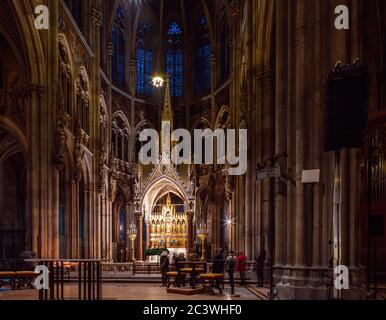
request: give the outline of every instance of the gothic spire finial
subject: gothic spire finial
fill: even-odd
[[[166,78],[165,96],[164,99],[164,104],[162,114],[162,122],[169,122],[170,124],[171,131],[173,131],[173,112],[171,103],[170,84],[170,79],[168,75]]]

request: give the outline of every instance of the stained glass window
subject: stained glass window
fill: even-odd
[[[137,64],[137,93],[140,94],[152,95],[152,84],[151,80],[153,69],[153,53],[151,50],[147,50],[143,48],[137,48],[136,58]]]
[[[179,26],[176,22],[173,22],[170,27],[168,33],[168,35],[181,35],[182,33],[182,32]]]
[[[140,94],[151,95],[153,88],[152,84],[153,62],[153,51],[147,43],[147,37],[151,32],[151,27],[147,21],[141,21],[138,23],[137,38],[136,62],[137,80],[137,85],[136,83],[137,93]]]
[[[125,43],[123,31],[124,29],[124,14],[122,9],[118,8],[115,21],[113,26],[112,35],[112,43],[113,47],[112,58],[112,80],[120,85],[123,85],[125,81]]]
[[[177,23],[173,22],[170,26],[168,32],[169,37],[168,38],[166,60],[166,71],[170,78],[170,89],[172,97],[181,97],[183,94],[183,51],[182,38],[181,40],[182,33],[181,29]]]
[[[211,71],[210,63],[211,47],[210,43],[207,43],[197,49],[196,53],[195,62],[196,60],[195,67],[195,86],[196,94],[208,93],[210,89],[210,85]]]
[[[195,65],[195,93],[198,95],[208,93],[210,90],[211,69],[210,62],[211,50],[211,46],[209,38],[209,34],[207,21],[205,17],[199,18],[199,28],[198,37],[196,40]]]
[[[145,94],[150,95],[152,94],[152,90],[153,86],[152,87],[152,82],[153,62],[153,52],[149,50],[148,49],[145,53]]]
[[[118,45],[118,31],[116,26],[114,24],[113,28],[112,37],[112,44],[113,48],[112,55],[112,77],[113,81],[118,81],[118,49],[117,51]]]

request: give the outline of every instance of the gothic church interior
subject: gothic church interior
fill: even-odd
[[[252,271],[260,251],[265,250],[265,288],[273,286],[276,299],[324,299],[328,296],[331,261],[349,267],[350,288],[342,293],[346,299],[366,299],[376,280],[381,291],[386,281],[386,238],[385,233],[386,199],[385,181],[386,175],[386,2],[381,0],[110,0],[0,0],[0,271],[7,271],[7,261],[17,258],[23,251],[33,251],[38,259],[74,260],[95,259],[106,265],[157,264],[162,249],[168,249],[170,257],[182,253],[212,262],[220,248],[225,252],[244,252]],[[230,164],[176,164],[160,151],[158,164],[142,164],[139,151],[146,145],[139,137],[144,129],[160,130],[166,120],[173,129],[185,129],[193,135],[196,130],[247,130],[247,173],[238,176],[229,174]],[[343,148],[339,153],[325,150],[325,84],[329,73],[337,64],[348,65],[355,61],[369,68],[368,127],[363,132],[363,145],[358,148]],[[271,158],[280,165],[280,175],[274,179],[258,179],[258,172]],[[35,7],[43,3],[49,10],[49,28],[38,30],[35,24]],[[337,29],[335,8],[341,4],[349,8],[349,29]],[[319,170],[319,180],[311,185],[303,182],[304,171]],[[248,285],[256,287],[256,274],[248,272]],[[377,226],[377,235],[369,235],[370,221]],[[370,157],[369,150],[376,146],[376,156]]]

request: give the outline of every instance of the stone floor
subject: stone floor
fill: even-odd
[[[230,294],[229,288],[226,288],[223,295],[217,295],[203,294],[188,296],[167,293],[165,288],[160,288],[159,284],[151,283],[122,283],[110,284],[104,283],[102,291],[104,300],[202,300],[262,300],[268,289],[260,289],[258,293],[252,286],[250,288],[244,287],[236,287],[236,297],[232,297]],[[38,300],[38,292],[35,290],[9,290],[4,288],[0,290],[0,300]],[[74,300],[77,296],[77,286],[69,284],[65,286],[65,297],[69,300]]]

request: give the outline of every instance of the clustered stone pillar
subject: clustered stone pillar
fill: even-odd
[[[188,250],[192,250],[194,247],[194,225],[193,227],[194,213],[192,212],[188,212]]]
[[[139,261],[143,261],[143,217],[142,213],[136,216],[138,228],[137,229],[137,241],[138,247],[137,245],[138,251],[138,259]]]
[[[130,203],[126,203],[125,208],[125,216],[126,214],[125,225],[126,243],[126,261],[128,261],[131,253],[131,241],[129,235],[130,224],[134,222],[130,219],[132,219],[133,215],[131,212],[131,205]]]
[[[322,123],[324,98],[324,79],[338,60],[348,64],[361,54],[360,49],[359,0],[348,1],[311,1],[301,0],[294,2],[264,0],[260,1],[246,0],[245,28],[241,34],[238,25],[242,10],[237,9],[239,2],[232,2],[233,22],[232,34],[233,38],[231,84],[231,115],[232,127],[241,128],[245,114],[248,131],[249,153],[248,161],[249,173],[244,177],[235,177],[236,187],[232,198],[230,215],[237,224],[229,230],[233,250],[246,249],[247,256],[252,259],[257,250],[265,249],[269,252],[269,195],[268,182],[256,182],[253,167],[279,153],[288,151],[288,159],[279,162],[283,175],[275,189],[275,234],[274,257],[267,257],[267,262],[272,258],[275,263],[275,280],[279,298],[326,297],[327,289],[324,284],[324,275],[327,270],[330,251],[328,244],[331,232],[333,196],[332,187],[334,176],[334,155],[323,151],[322,139],[323,131]],[[354,279],[359,271],[359,231],[358,227],[360,168],[358,150],[342,152],[339,174],[341,216],[342,222],[349,227],[342,231],[342,261],[354,271]],[[309,213],[303,204],[310,193],[306,193],[301,179],[303,170],[321,169],[321,182],[312,187],[312,208]],[[351,12],[351,27],[349,31],[336,30],[334,26],[334,8],[342,4],[349,5]]]

